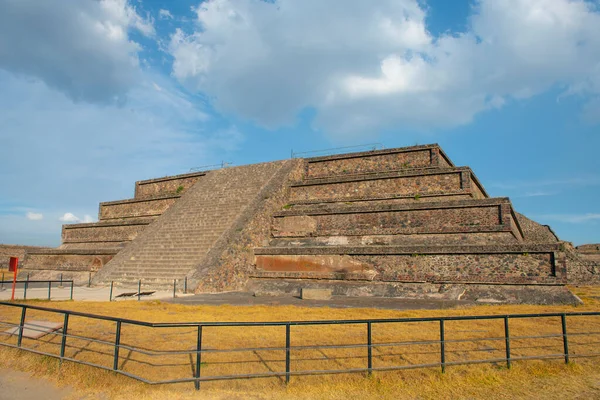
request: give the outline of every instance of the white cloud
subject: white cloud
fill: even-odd
[[[169,50],[174,58],[172,75],[192,89],[207,94],[219,111],[240,115],[270,128],[293,123],[298,112],[307,107],[316,108],[315,126],[333,132],[356,133],[407,125],[418,127],[450,126],[470,122],[475,114],[489,109],[502,107],[507,101],[525,99],[559,86],[569,95],[580,95],[589,100],[600,97],[600,14],[594,4],[583,0],[482,0],[476,3],[467,31],[434,37],[426,28],[426,11],[417,0],[384,0],[376,2],[353,0],[338,2],[279,0],[268,2],[248,0],[208,0],[196,9],[198,28],[188,35],[179,29],[172,35]],[[585,109],[586,116],[598,108],[591,101]]]
[[[95,216],[99,202],[133,197],[134,181],[187,172],[193,167],[231,160],[227,155],[229,151],[234,151],[245,138],[239,130],[209,118],[205,112],[196,105],[196,100],[178,90],[169,80],[157,75],[144,73],[142,82],[129,91],[127,106],[108,105],[102,106],[83,102],[75,103],[63,94],[48,87],[41,81],[21,78],[0,70],[0,127],[0,187],[20,187],[19,191],[7,191],[0,196],[0,214],[16,212],[3,204],[22,204],[24,208],[17,211],[23,221],[27,211],[43,212],[49,232],[54,220],[54,238],[60,239],[60,219],[67,210],[79,220],[87,222],[85,215]],[[0,242],[10,243],[18,241],[24,244],[52,243],[52,236],[39,242],[26,240],[37,240],[37,228],[32,225],[22,225],[32,231],[19,233],[23,239],[15,239],[16,232],[7,225],[0,230]],[[27,162],[23,163],[23,154],[27,154]],[[161,91],[156,90],[153,83],[161,87]],[[25,180],[33,184],[22,185]]]
[[[76,216],[73,214],[69,212],[68,212],[58,219],[61,221],[66,222],[80,222],[80,219]]]
[[[160,9],[159,12],[159,18],[162,19],[173,19],[173,16],[169,10],[164,9]]]
[[[83,219],[80,218],[73,214],[73,213],[68,212],[63,215],[63,216],[59,218],[60,221],[70,223],[68,222],[83,223],[90,223],[95,222],[95,219],[89,215],[85,214]]]
[[[19,0],[0,0],[0,68],[16,74],[42,79],[48,85],[65,93],[73,99],[104,103],[122,103],[128,90],[137,83],[139,77],[138,56],[140,45],[129,39],[128,31],[134,29],[148,36],[155,35],[152,21],[139,15],[134,7],[128,4],[126,0],[62,0],[59,8],[53,1]]]
[[[43,214],[41,213],[27,212],[26,214],[26,218],[29,220],[37,221],[38,220],[42,220],[43,218]]]

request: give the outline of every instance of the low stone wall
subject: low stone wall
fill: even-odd
[[[600,244],[587,244],[583,245],[577,246],[575,250],[580,257],[584,260],[594,263],[600,264]]]
[[[438,160],[432,156],[433,149],[429,148],[419,150],[406,151],[368,152],[355,155],[342,157],[342,156],[323,157],[316,159],[311,159],[307,160],[307,171],[306,176],[309,178],[318,178],[332,176],[336,176],[398,170],[410,168],[423,168],[439,165],[431,163]]]
[[[340,176],[354,174],[361,174],[385,171],[390,171],[411,168],[446,167],[452,167],[453,165],[437,144],[393,149],[379,150],[310,158],[306,160],[306,178],[316,178],[332,176]]]
[[[95,250],[91,251],[81,250],[47,250],[49,251],[29,252],[26,261],[23,265],[23,270],[54,270],[76,272],[89,271],[94,272],[100,269],[113,258],[115,252],[108,250]]]
[[[429,171],[418,174],[380,174],[363,178],[344,178],[309,181],[292,185],[290,197],[291,202],[317,200],[332,200],[343,201],[347,199],[366,197],[371,197],[375,194],[381,197],[392,197],[406,195],[412,196],[416,199],[425,194],[436,194],[448,192],[459,193],[464,185],[461,180],[461,169],[453,169],[448,171]]]
[[[151,218],[111,222],[104,222],[85,224],[79,224],[63,225],[62,234],[62,241],[63,245],[71,243],[117,242],[131,241],[150,224],[154,220]]]
[[[336,236],[353,235],[381,235],[427,233],[460,233],[510,231],[514,229],[518,239],[523,239],[512,219],[510,204],[503,204],[501,200],[494,203],[486,202],[479,204],[473,202],[422,204],[411,206],[349,207],[315,208],[311,210],[292,210],[276,214],[273,220],[272,233],[274,237]]]
[[[31,250],[40,250],[47,249],[44,247],[33,246],[15,245],[0,245],[0,269],[8,269],[10,257],[18,257],[20,264],[24,259],[26,251]]]
[[[354,247],[379,245],[377,246],[444,246],[467,245],[508,245],[516,243],[515,238],[512,232],[507,230],[500,232],[482,232],[456,233],[441,233],[427,234],[423,233],[411,234],[377,235],[364,235],[348,236],[344,235],[328,236],[295,237],[273,238],[269,241],[269,246],[274,247],[287,247],[336,246],[350,246]]]
[[[137,199],[151,197],[167,196],[181,194],[197,182],[201,177],[206,175],[205,171],[195,173],[185,174],[147,180],[137,181],[135,185],[135,198]]]
[[[495,304],[499,303],[512,304],[562,304],[577,305],[581,304],[581,300],[575,296],[565,286],[527,285],[494,285],[476,284],[418,283],[384,282],[370,282],[323,280],[287,279],[251,279],[248,289],[254,292],[256,296],[268,296],[285,295],[300,296],[302,289],[330,289],[334,296],[367,297],[387,297],[413,299],[460,300],[472,301],[484,304]]]
[[[257,274],[262,277],[308,279],[331,279],[412,282],[466,282],[532,284],[537,283],[566,283],[565,271],[557,271],[554,253],[509,254],[428,254],[394,255],[256,255]]]
[[[100,203],[99,220],[104,221],[113,219],[130,218],[153,216],[159,216],[178,200],[180,196],[178,194],[165,197],[160,197],[149,199],[133,199],[110,202],[106,202]]]

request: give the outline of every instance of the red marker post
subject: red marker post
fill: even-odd
[[[18,258],[16,257],[10,257],[9,266],[9,271],[14,273],[13,278],[12,290],[11,301],[14,301],[15,290],[17,277],[18,269]]]

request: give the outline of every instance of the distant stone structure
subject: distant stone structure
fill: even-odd
[[[455,166],[437,144],[264,163],[174,176],[136,182],[134,199],[101,203],[98,223],[63,225],[61,246],[56,249],[33,249],[27,251],[24,268],[31,271],[60,272],[73,275],[94,273],[93,283],[104,284],[113,281],[123,285],[133,285],[141,278],[145,286],[168,286],[176,279],[187,279],[189,287],[200,293],[233,290],[253,290],[258,296],[283,293],[299,295],[302,289],[331,289],[334,295],[444,298],[502,302],[574,302],[574,298],[563,286],[568,282],[598,280],[599,251],[583,246],[576,249],[558,239],[549,227],[541,225],[514,211],[509,198],[490,198],[470,168]]]
[[[20,264],[24,259],[26,251],[38,250],[45,249],[44,247],[32,246],[16,245],[0,244],[0,270],[7,270],[9,267],[9,263],[10,257],[18,257]]]

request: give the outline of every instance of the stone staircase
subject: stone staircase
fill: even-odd
[[[339,295],[409,296],[440,295],[446,285],[522,285],[536,286],[559,285],[566,283],[564,258],[557,239],[551,235],[538,234],[546,228],[528,219],[524,230],[508,198],[490,198],[469,167],[456,167],[436,144],[304,159],[303,178],[290,185],[288,203],[279,211],[272,214],[270,242],[255,249],[256,268],[249,286],[257,293],[274,294],[285,293],[299,295],[302,288],[329,288]]]
[[[218,247],[217,253],[226,250],[217,246],[220,239],[232,234],[232,230],[237,229],[236,221],[244,217],[246,209],[264,194],[262,190],[281,170],[290,165],[291,161],[283,161],[223,169],[208,172],[201,181],[193,186],[175,203],[166,210],[161,217],[147,227],[131,244],[115,255],[113,259],[98,272],[94,278],[94,283],[106,284],[112,281],[124,286],[137,285],[139,279],[145,287],[172,287],[173,280],[180,280],[189,275],[191,288],[195,288],[203,278],[196,272],[211,267],[214,263],[212,252]]]

